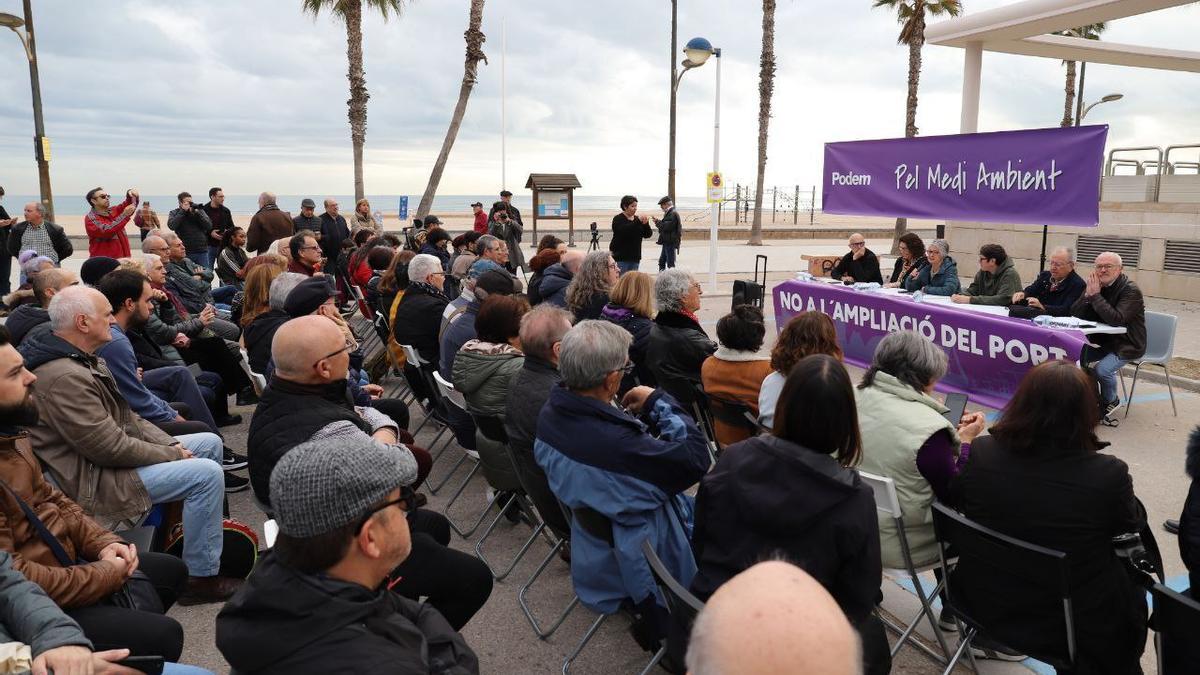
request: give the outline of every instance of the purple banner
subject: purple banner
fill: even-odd
[[[959,309],[930,302],[916,303],[909,297],[857,291],[841,285],[791,280],[778,284],[774,291],[774,306],[777,330],[781,330],[790,318],[803,311],[819,311],[833,318],[846,362],[864,368],[869,367],[877,344],[888,333],[903,330],[916,331],[942,348],[949,358],[948,371],[936,388],[940,391],[966,392],[973,402],[997,409],[1005,406],[1026,373],[1041,362],[1052,359],[1078,360],[1085,340],[1080,331],[1043,328],[1028,321]]]
[[[826,213],[1092,227],[1098,223],[1101,173],[1108,126],[1092,126],[832,143],[825,144],[822,210]]]

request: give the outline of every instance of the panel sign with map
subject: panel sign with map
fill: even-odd
[[[567,218],[569,214],[567,191],[559,190],[546,190],[537,192],[537,215],[541,218]]]

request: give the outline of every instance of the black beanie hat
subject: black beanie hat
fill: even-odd
[[[102,256],[95,256],[87,259],[82,265],[80,271],[80,278],[83,283],[88,286],[97,286],[102,277],[119,267],[120,263],[114,258]]]

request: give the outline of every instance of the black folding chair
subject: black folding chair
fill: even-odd
[[[1154,585],[1151,590],[1153,609],[1152,624],[1156,632],[1155,637],[1158,671],[1162,675],[1176,675],[1200,673],[1200,645],[1196,642],[1200,633],[1200,603],[1187,595],[1175,591],[1160,583]]]
[[[520,484],[518,479],[517,485],[492,486],[498,489],[502,487],[512,495],[510,503],[501,506],[489,525],[475,545],[476,556],[485,564],[498,582],[508,576],[545,528],[545,524],[541,521]],[[502,571],[492,565],[483,552],[484,543],[493,532],[509,507],[513,503],[526,515],[532,528],[532,532],[506,569]],[[512,454],[508,446],[509,440],[502,419],[497,416],[471,415],[478,430],[487,440],[504,445],[504,452],[510,463]],[[512,469],[514,477],[518,474],[514,465]],[[481,458],[481,465],[486,458]]]
[[[735,428],[743,429],[754,437],[767,430],[759,424],[750,406],[740,401],[714,395],[707,395],[708,401],[708,409],[712,419]]]
[[[973,671],[979,672],[969,647],[979,633],[1063,671],[1073,670],[1076,657],[1075,619],[1071,593],[1069,566],[1065,553],[1020,540],[982,526],[936,501],[933,505],[933,519],[943,565],[948,558],[947,550],[952,549],[958,565],[944,580],[948,598],[943,607],[954,613],[962,636],[960,644],[944,672],[950,673],[964,652],[969,655]],[[1010,589],[1030,590],[1061,603],[1065,640],[1055,648],[1023,644],[1021,636],[1025,626],[993,623],[985,619],[988,609],[978,596],[964,596],[954,578],[967,570],[976,575],[984,574]]]
[[[658,556],[651,542],[647,539],[643,541],[642,551],[650,567],[658,588],[665,598],[672,621],[676,622],[682,630],[690,632],[691,627],[704,605],[700,600],[674,578]],[[666,655],[668,647],[664,643],[641,674],[645,675]]]
[[[709,399],[705,392],[699,387],[693,387],[692,415],[700,428],[706,436],[711,462],[715,464],[722,450],[716,434],[712,416],[709,411]]]
[[[615,547],[615,541],[612,528],[612,522],[603,514],[588,507],[581,507],[570,510],[563,508],[568,517],[579,524],[587,533],[607,543],[609,547]],[[562,675],[568,675],[570,667],[597,632],[610,614],[600,614],[589,627],[577,645],[562,663]],[[661,654],[657,654],[641,673],[647,673],[661,658]]]

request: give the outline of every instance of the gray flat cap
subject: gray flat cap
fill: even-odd
[[[389,493],[403,485],[404,469],[402,458],[396,451],[372,442],[368,437],[359,439],[333,438],[307,442],[292,449],[278,462],[270,477],[271,502],[281,532],[291,537],[306,538],[326,533],[362,518],[373,508],[383,503]]]

